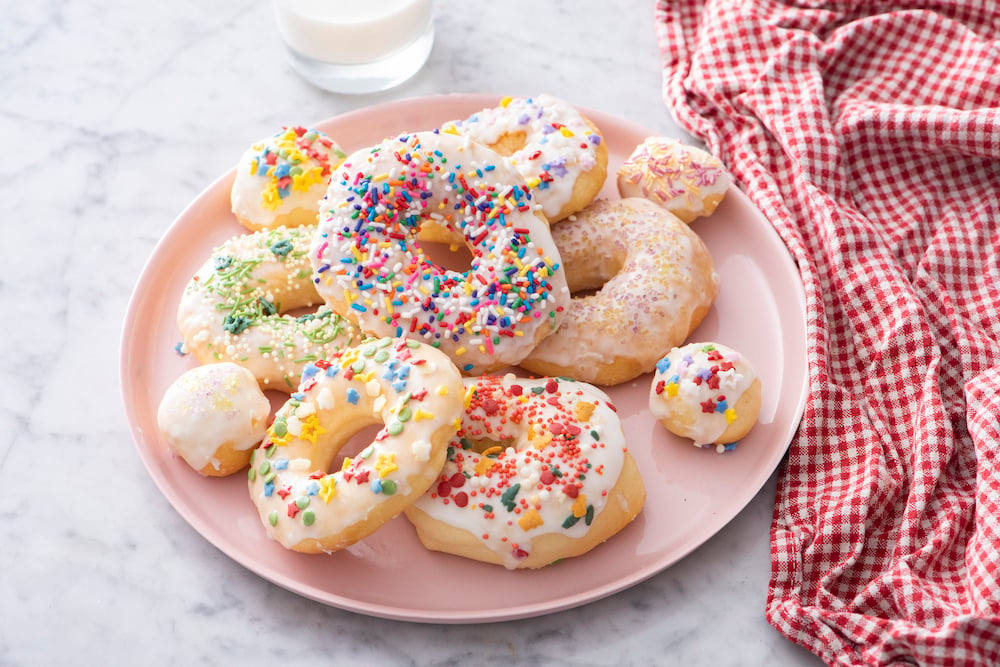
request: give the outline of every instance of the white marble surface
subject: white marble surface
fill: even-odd
[[[816,664],[817,660],[779,635],[763,618],[769,567],[768,529],[774,493],[773,478],[737,518],[698,550],[657,576],[608,599],[541,618],[484,625],[439,626],[383,620],[321,605],[264,581],[226,557],[185,523],[152,484],[131,441],[118,390],[119,332],[132,286],[156,242],[183,207],[219,174],[230,168],[247,143],[292,120],[306,124],[372,103],[444,92],[549,93],[624,117],[662,133],[679,135],[661,100],[659,57],[654,35],[652,0],[503,0],[436,0],[437,43],[426,67],[410,82],[386,94],[340,97],[313,88],[288,71],[266,0],[180,0],[164,3],[38,1],[30,4],[4,1],[0,30],[0,189],[7,213],[0,232],[0,303],[4,317],[0,397],[0,556],[0,665],[81,664],[416,664],[658,664],[709,665]]]

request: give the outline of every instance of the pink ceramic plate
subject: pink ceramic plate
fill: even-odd
[[[749,502],[778,465],[796,429],[804,405],[806,384],[806,343],[800,277],[773,227],[735,187],[714,214],[692,224],[712,251],[722,282],[721,293],[708,317],[690,340],[723,342],[749,356],[761,376],[764,389],[760,422],[734,451],[720,455],[671,436],[651,418],[647,406],[650,376],[610,389],[647,486],[648,498],[642,514],[619,535],[587,554],[538,571],[508,571],[497,567],[425,550],[403,516],[354,547],[327,557],[291,553],[266,537],[248,497],[244,474],[225,479],[202,478],[169,452],[156,427],[157,404],[168,385],[196,362],[177,354],[176,310],[184,285],[217,244],[243,231],[228,210],[232,171],[207,188],[175,221],[156,247],[135,288],[124,325],[120,368],[124,402],[138,450],[152,478],[170,503],[203,536],[240,564],[278,585],[322,603],[375,616],[425,622],[479,622],[528,617],[577,606],[620,591],[662,571],[713,536]],[[428,129],[496,103],[496,96],[442,96],[392,103],[349,113],[317,125],[350,152],[401,132]],[[611,175],[649,131],[598,111],[584,110],[602,130],[609,144]],[[616,197],[614,178],[609,176],[603,196]]]

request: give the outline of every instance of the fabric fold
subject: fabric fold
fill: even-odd
[[[663,97],[674,118],[725,162],[736,182],[776,228],[799,267],[806,295],[809,395],[802,422],[781,469],[771,532],[772,572],[765,615],[773,626],[832,665],[1000,665],[1000,470],[997,459],[1000,432],[1000,8],[988,1],[891,1],[659,0],[656,5],[657,32],[664,67]]]

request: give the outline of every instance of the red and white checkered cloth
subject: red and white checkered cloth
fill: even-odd
[[[998,0],[658,0],[655,13],[664,66],[664,97],[675,118],[726,162],[736,181],[776,227],[800,267],[806,295],[810,392],[804,418],[780,474],[772,531],[772,572],[766,615],[776,629],[833,665],[1000,665],[1000,8]]]

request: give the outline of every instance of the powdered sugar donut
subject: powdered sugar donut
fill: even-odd
[[[426,132],[392,138],[348,157],[332,179],[311,251],[318,291],[333,309],[355,320],[362,329],[378,335],[405,336],[440,348],[467,374],[478,374],[517,363],[561,322],[569,296],[559,255],[544,221],[532,211],[521,176],[495,152],[464,137]],[[473,257],[468,272],[449,270],[434,263],[421,248],[416,234],[426,220],[441,224],[464,239]]]
[[[184,373],[168,387],[159,405],[157,416],[158,426],[167,444],[194,469],[207,476],[226,476],[246,467],[251,455],[251,450],[264,439],[270,415],[270,403],[250,371],[231,363],[225,362],[195,367]]]
[[[525,179],[535,199],[550,222],[556,222],[588,205],[601,189],[607,176],[608,150],[600,130],[574,106],[549,94],[530,97],[506,97],[495,107],[484,109],[463,120],[444,124],[441,132],[462,134],[490,147],[510,160]]]
[[[331,552],[347,547],[378,529],[429,488],[443,465],[449,440],[457,431],[461,418],[463,385],[459,372],[443,353],[413,340],[382,338],[347,349],[330,360],[312,363],[303,375],[302,385],[277,412],[264,442],[254,453],[249,474],[249,491],[267,533],[287,549],[309,553]],[[384,425],[372,442],[353,457],[344,458],[339,470],[330,471],[341,448],[361,429],[372,424]]]
[[[342,161],[346,154],[331,138],[318,130],[301,127],[286,127],[271,137],[254,143],[240,158],[231,192],[231,208],[238,221],[253,232],[280,226],[290,227],[315,224],[318,218],[319,202],[324,194],[333,169]]]
[[[361,340],[363,336],[351,322],[323,306],[310,313],[293,315],[288,312],[322,303],[311,278],[312,266],[306,253],[316,228],[312,225],[290,228],[282,227],[234,237],[215,249],[184,289],[178,310],[178,324],[183,342],[182,351],[191,352],[202,364],[229,361],[249,369],[263,387],[288,392],[298,386],[301,370],[310,361],[328,357],[339,350]]]
[[[586,383],[554,378],[522,379],[510,374],[466,379],[465,409],[460,430],[450,444],[447,463],[431,489],[406,510],[406,516],[415,526],[422,543],[431,549],[513,568],[539,568],[562,558],[582,555],[619,532],[641,511],[646,494],[639,470],[627,449],[621,424],[607,394]]]
[[[746,435],[757,421],[761,402],[761,383],[749,361],[735,350],[721,344],[697,342],[674,348],[658,362],[650,390],[649,403],[651,414],[673,433],[692,440],[696,446],[715,446],[720,452],[725,450],[725,445],[735,442]]]
[[[599,200],[571,219],[552,227],[552,234],[565,264],[568,284],[573,292],[597,289],[596,293],[573,298],[568,313],[559,329],[542,341],[520,365],[539,376],[565,376],[602,385],[616,385],[652,371],[658,358],[687,338],[707,314],[718,292],[719,282],[710,253],[704,243],[686,224],[646,199],[632,198],[621,200]]]
[[[730,179],[727,171],[719,159],[705,151],[666,137],[648,137],[637,147],[619,169],[617,173],[619,194],[623,197],[644,197],[661,206],[685,222],[690,224],[695,218],[711,214],[723,199],[730,185]]]

